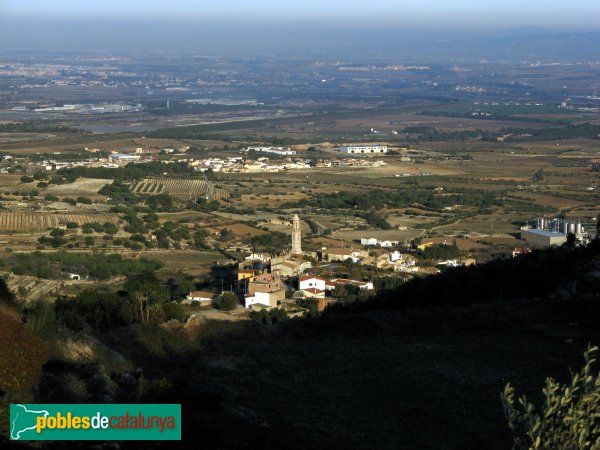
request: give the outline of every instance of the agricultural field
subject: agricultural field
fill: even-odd
[[[205,180],[195,179],[175,179],[149,178],[137,183],[132,187],[132,191],[139,194],[145,194],[154,195],[166,193],[177,199],[184,200],[192,200],[201,197],[207,197],[213,199],[227,198],[229,194],[225,191],[214,187],[211,182]]]
[[[194,250],[158,250],[154,251],[145,251],[142,256],[152,259],[157,259],[164,263],[165,267],[158,273],[169,274],[180,272],[189,275],[197,276],[207,274],[210,270],[211,266],[217,264],[222,264],[227,262],[227,258],[220,253],[207,251],[205,252]]]
[[[108,184],[111,184],[113,180],[109,179],[95,179],[81,178],[72,183],[59,185],[53,185],[42,190],[40,194],[45,195],[49,194],[61,197],[71,197],[75,198],[81,196],[94,199],[100,197],[105,198],[105,196],[99,195],[98,192],[102,187]]]
[[[33,301],[42,298],[44,298],[56,292],[62,288],[64,284],[61,280],[52,280],[40,279],[32,276],[20,275],[15,275],[11,273],[3,273],[0,274],[5,281],[9,290],[17,297],[27,301]]]
[[[57,227],[60,224],[65,224],[69,222],[75,222],[79,225],[95,222],[102,223],[108,222],[117,224],[120,219],[117,214],[107,213],[94,214],[90,213],[84,213],[60,214],[33,212],[13,211],[0,211],[0,231],[39,231]]]

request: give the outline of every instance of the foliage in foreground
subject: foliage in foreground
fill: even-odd
[[[600,450],[600,373],[593,374],[592,366],[596,361],[595,357],[598,351],[598,347],[589,346],[584,355],[586,363],[581,372],[572,374],[570,384],[563,385],[551,378],[547,379],[543,391],[545,399],[543,407],[539,410],[523,396],[516,401],[514,388],[507,383],[501,398],[508,424],[515,437],[514,449],[541,450],[571,449],[575,450]]]

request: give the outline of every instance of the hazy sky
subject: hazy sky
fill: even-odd
[[[538,26],[562,29],[581,27],[588,30],[600,27],[600,0],[345,0],[0,0],[0,17],[6,19],[16,16],[59,18],[87,16],[136,19],[149,18],[161,18],[214,19],[278,21],[299,21],[303,20],[339,22],[343,20],[349,20],[367,25],[396,25],[406,27],[438,26],[443,25],[449,27],[482,24],[506,28],[528,26]]]

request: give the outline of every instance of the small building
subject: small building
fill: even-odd
[[[254,295],[248,296],[245,297],[245,307],[250,308],[254,305],[264,305],[268,307],[275,307],[281,302],[285,299],[285,289],[281,289],[268,292],[262,292],[258,291],[254,292]]]
[[[216,293],[208,291],[194,291],[189,293],[186,297],[186,301],[193,304],[199,304],[202,306],[210,306],[217,297],[218,296]]]
[[[360,241],[361,244],[367,246],[372,246],[377,245],[378,241],[378,239],[374,238],[361,238]]]
[[[399,245],[399,241],[393,241],[385,240],[387,241],[382,241],[379,243],[381,247],[387,248],[397,246]]]
[[[341,285],[352,285],[357,287],[360,289],[372,290],[374,287],[373,283],[369,281],[361,281],[339,278],[334,279],[330,280],[326,283],[326,290],[334,290],[336,286]]]
[[[388,147],[384,145],[346,145],[340,147],[340,153],[343,154],[384,154],[388,152]]]
[[[313,266],[309,261],[287,259],[273,264],[271,264],[271,272],[278,275],[286,277],[297,276],[305,272],[305,270]]]
[[[512,256],[513,258],[523,254],[526,254],[531,252],[531,249],[522,247],[515,247],[512,252]]]
[[[252,269],[238,269],[237,274],[237,280],[239,281],[247,279],[251,281],[254,280],[257,275],[261,273],[260,271]]]
[[[325,287],[326,279],[317,276],[309,275],[307,276],[299,277],[298,282],[298,286],[300,290],[312,289],[316,289],[324,291]]]
[[[136,154],[112,153],[114,154],[109,155],[108,158],[109,162],[119,162],[136,161],[140,159],[140,155]]]
[[[321,254],[322,252],[322,259],[328,261],[345,261],[349,259],[353,262],[356,263],[360,261],[360,259],[368,255],[367,252],[355,250],[356,249],[330,248],[323,248]]]
[[[388,255],[389,257],[389,261],[393,263],[399,260],[403,257],[402,253],[396,250]]]
[[[318,299],[325,298],[325,290],[318,289],[314,288],[308,288],[298,291],[298,292],[301,297],[306,298],[313,298]]]
[[[567,235],[559,232],[556,232],[539,229],[525,229],[521,231],[521,239],[523,239],[530,244],[534,246],[540,247],[544,247],[560,245],[564,244],[567,240]]]

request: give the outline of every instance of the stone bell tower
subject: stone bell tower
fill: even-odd
[[[301,224],[299,216],[296,214],[293,219],[292,242],[291,255],[298,255],[302,254],[301,241]]]

